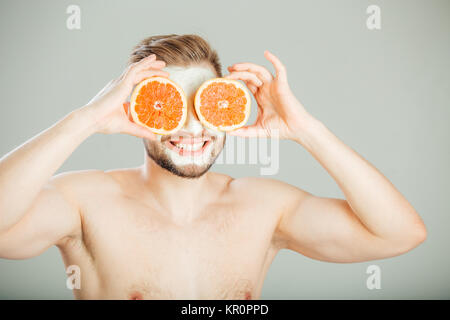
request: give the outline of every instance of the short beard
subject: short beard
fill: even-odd
[[[198,171],[194,169],[190,170],[182,170],[172,162],[172,161],[162,150],[158,150],[150,145],[154,152],[149,151],[149,146],[144,139],[143,141],[147,155],[157,164],[162,168],[168,171],[177,176],[185,178],[194,179],[199,178],[205,174],[212,166],[222,150],[225,143],[225,139],[224,139],[222,147],[220,151],[215,155],[211,162],[204,167],[201,168],[203,169]]]

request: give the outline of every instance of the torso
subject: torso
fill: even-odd
[[[77,299],[255,299],[259,298],[267,270],[280,247],[274,239],[274,233],[280,214],[279,209],[270,201],[260,201],[267,196],[241,182],[213,173],[218,181],[220,193],[213,196],[218,198],[196,212],[199,218],[189,223],[174,223],[155,202],[139,200],[130,184],[137,173],[133,169],[106,173],[94,173],[88,186],[75,192],[80,208],[82,231],[80,237],[67,238],[59,247],[66,265],[79,265],[81,272],[81,289],[73,290]]]

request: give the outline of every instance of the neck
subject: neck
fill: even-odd
[[[142,168],[142,176],[146,184],[161,206],[165,214],[175,221],[182,222],[188,222],[197,218],[199,214],[198,208],[202,206],[205,197],[201,195],[208,189],[208,179],[206,174],[198,178],[193,179],[180,177],[162,168],[146,155],[144,164]]]

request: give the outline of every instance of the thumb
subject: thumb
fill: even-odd
[[[133,121],[130,110],[130,102],[125,102],[124,101],[123,106],[125,113],[130,121]]]
[[[267,133],[257,125],[248,125],[250,126],[245,126],[235,130],[227,132],[228,134],[233,136],[248,137],[267,137]]]

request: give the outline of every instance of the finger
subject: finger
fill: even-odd
[[[122,131],[122,133],[128,134],[141,138],[145,138],[151,140],[157,140],[157,135],[146,128],[131,122],[128,122],[125,126],[125,127]]]
[[[166,65],[166,63],[165,62],[161,60],[156,60],[158,61],[152,61],[154,62],[150,63],[148,67],[151,68],[156,69],[160,69],[165,67]]]
[[[257,125],[248,125],[250,126],[245,126],[235,130],[227,132],[227,134],[234,136],[245,137],[267,137],[266,131],[262,129]]]
[[[144,79],[156,76],[159,76],[168,78],[170,75],[169,73],[161,70],[143,70],[135,75],[133,78],[133,85],[134,85],[144,80]]]
[[[128,73],[133,70],[139,69],[141,67],[146,65],[147,64],[156,60],[156,55],[152,54],[144,58],[139,61],[133,63],[128,66],[124,71],[122,75],[122,77],[126,75]]]
[[[265,57],[272,63],[275,69],[277,78],[281,80],[287,80],[286,69],[282,62],[273,54],[267,50],[264,53]]]
[[[228,68],[229,71],[249,71],[253,72],[258,75],[259,78],[264,82],[269,82],[273,79],[273,75],[265,68],[261,66],[251,63],[238,63],[233,65]]]
[[[235,71],[226,76],[225,77],[225,78],[237,80],[243,80],[244,82],[248,82],[253,84],[254,86],[258,87],[262,85],[263,83],[258,77],[255,73],[244,71],[239,72]]]
[[[152,70],[160,70],[166,66],[165,62],[163,61],[154,61],[149,64],[140,66],[137,67],[132,70],[130,70],[130,74],[135,74],[143,71]]]
[[[154,54],[152,54],[148,56],[135,63],[136,66],[140,65],[144,65],[154,61],[156,60],[156,55]]]
[[[248,82],[245,82],[247,86],[253,95],[255,95],[258,89],[258,87]]]
[[[120,82],[119,85],[121,89],[128,96],[135,86],[142,81],[148,78],[154,77],[155,76],[159,76],[163,77],[168,78],[170,74],[166,71],[160,70],[150,69],[152,70],[144,70],[140,72],[128,74],[125,78],[121,80],[121,84]]]
[[[150,68],[159,69],[160,69],[166,66],[165,62],[161,60],[156,60],[156,56],[155,55],[151,55],[129,66],[128,74],[131,73],[136,73]]]

